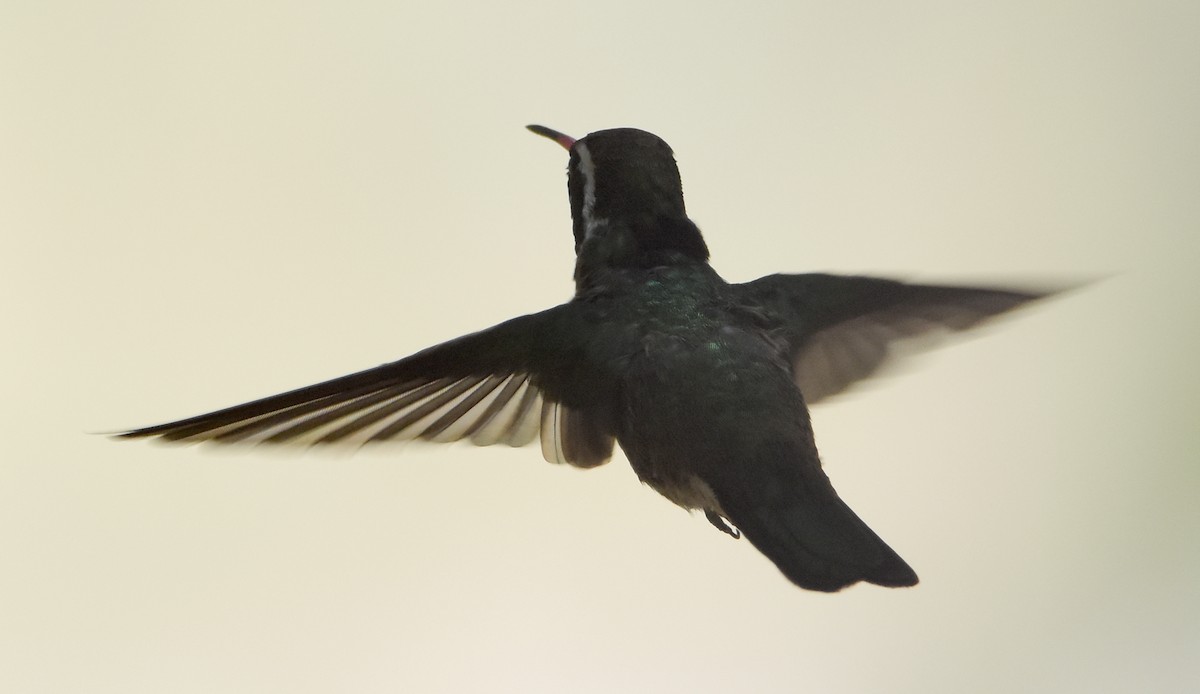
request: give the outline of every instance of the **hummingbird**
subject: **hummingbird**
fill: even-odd
[[[546,461],[589,469],[607,463],[618,444],[641,481],[680,507],[701,512],[720,532],[745,538],[800,588],[831,593],[861,581],[888,587],[913,586],[919,581],[915,571],[840,498],[822,468],[807,407],[877,372],[898,340],[939,332],[961,331],[1047,294],[1013,289],[926,285],[872,277],[823,274],[775,274],[745,283],[728,283],[711,267],[705,238],[685,210],[679,171],[671,147],[656,135],[632,127],[602,130],[577,139],[534,124],[528,129],[555,141],[568,150],[568,192],[576,255],[573,296],[568,302],[439,344],[395,362],[199,416],[116,434],[128,438],[156,437],[165,441],[349,446],[410,439],[519,446],[537,441]]]

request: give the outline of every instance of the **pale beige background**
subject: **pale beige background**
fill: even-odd
[[[423,8],[404,2],[7,2],[0,7],[0,281],[4,352],[0,476],[0,692],[730,692],[1182,692],[1200,686],[1200,536],[1196,356],[1200,348],[1200,5],[1191,2],[627,3],[494,3]],[[569,297],[572,254],[562,151],[521,129],[529,121],[575,133],[628,124],[660,133],[678,152],[691,213],[707,234],[717,268],[733,281],[777,271],[829,270],[970,281],[1109,275],[1108,280],[1018,316],[814,413],[826,466],[843,496],[914,565],[924,581],[911,591],[861,586],[833,596],[798,591],[745,542],[734,542],[640,486],[622,459],[591,473],[551,467],[533,450],[414,447],[346,456],[174,448],[84,434],[188,415],[364,368]]]

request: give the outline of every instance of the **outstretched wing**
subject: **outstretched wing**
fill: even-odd
[[[854,382],[871,376],[888,360],[893,344],[902,339],[968,329],[988,318],[1045,296],[1049,293],[983,288],[909,284],[887,279],[819,274],[789,275],[776,274],[733,287],[745,308],[759,315],[772,330],[788,344],[795,380],[809,405],[844,390]]]
[[[564,405],[562,388],[546,389],[547,373],[557,365],[554,350],[545,348],[546,341],[561,343],[561,322],[571,319],[572,304],[565,304],[540,313],[519,317],[488,329],[437,345],[401,360],[339,378],[175,422],[118,433],[121,438],[157,437],[166,441],[319,445],[360,445],[373,442],[420,439],[439,442],[467,440],[478,445],[503,443],[518,447],[539,438],[547,461],[589,467],[601,464],[611,457],[615,440],[604,417],[590,416],[586,407]]]

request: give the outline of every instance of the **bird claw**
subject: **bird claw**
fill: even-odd
[[[740,539],[741,535],[740,531],[720,515],[712,511],[705,510],[705,516],[714,527],[736,539]]]

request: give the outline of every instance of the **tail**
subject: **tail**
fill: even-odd
[[[832,592],[861,581],[888,587],[912,586],[918,582],[918,577],[910,566],[859,518],[837,495],[822,472],[818,469],[821,480],[807,479],[800,487],[772,485],[775,494],[733,495],[717,495],[724,514],[746,537],[752,544],[774,563],[789,580],[805,589]]]

